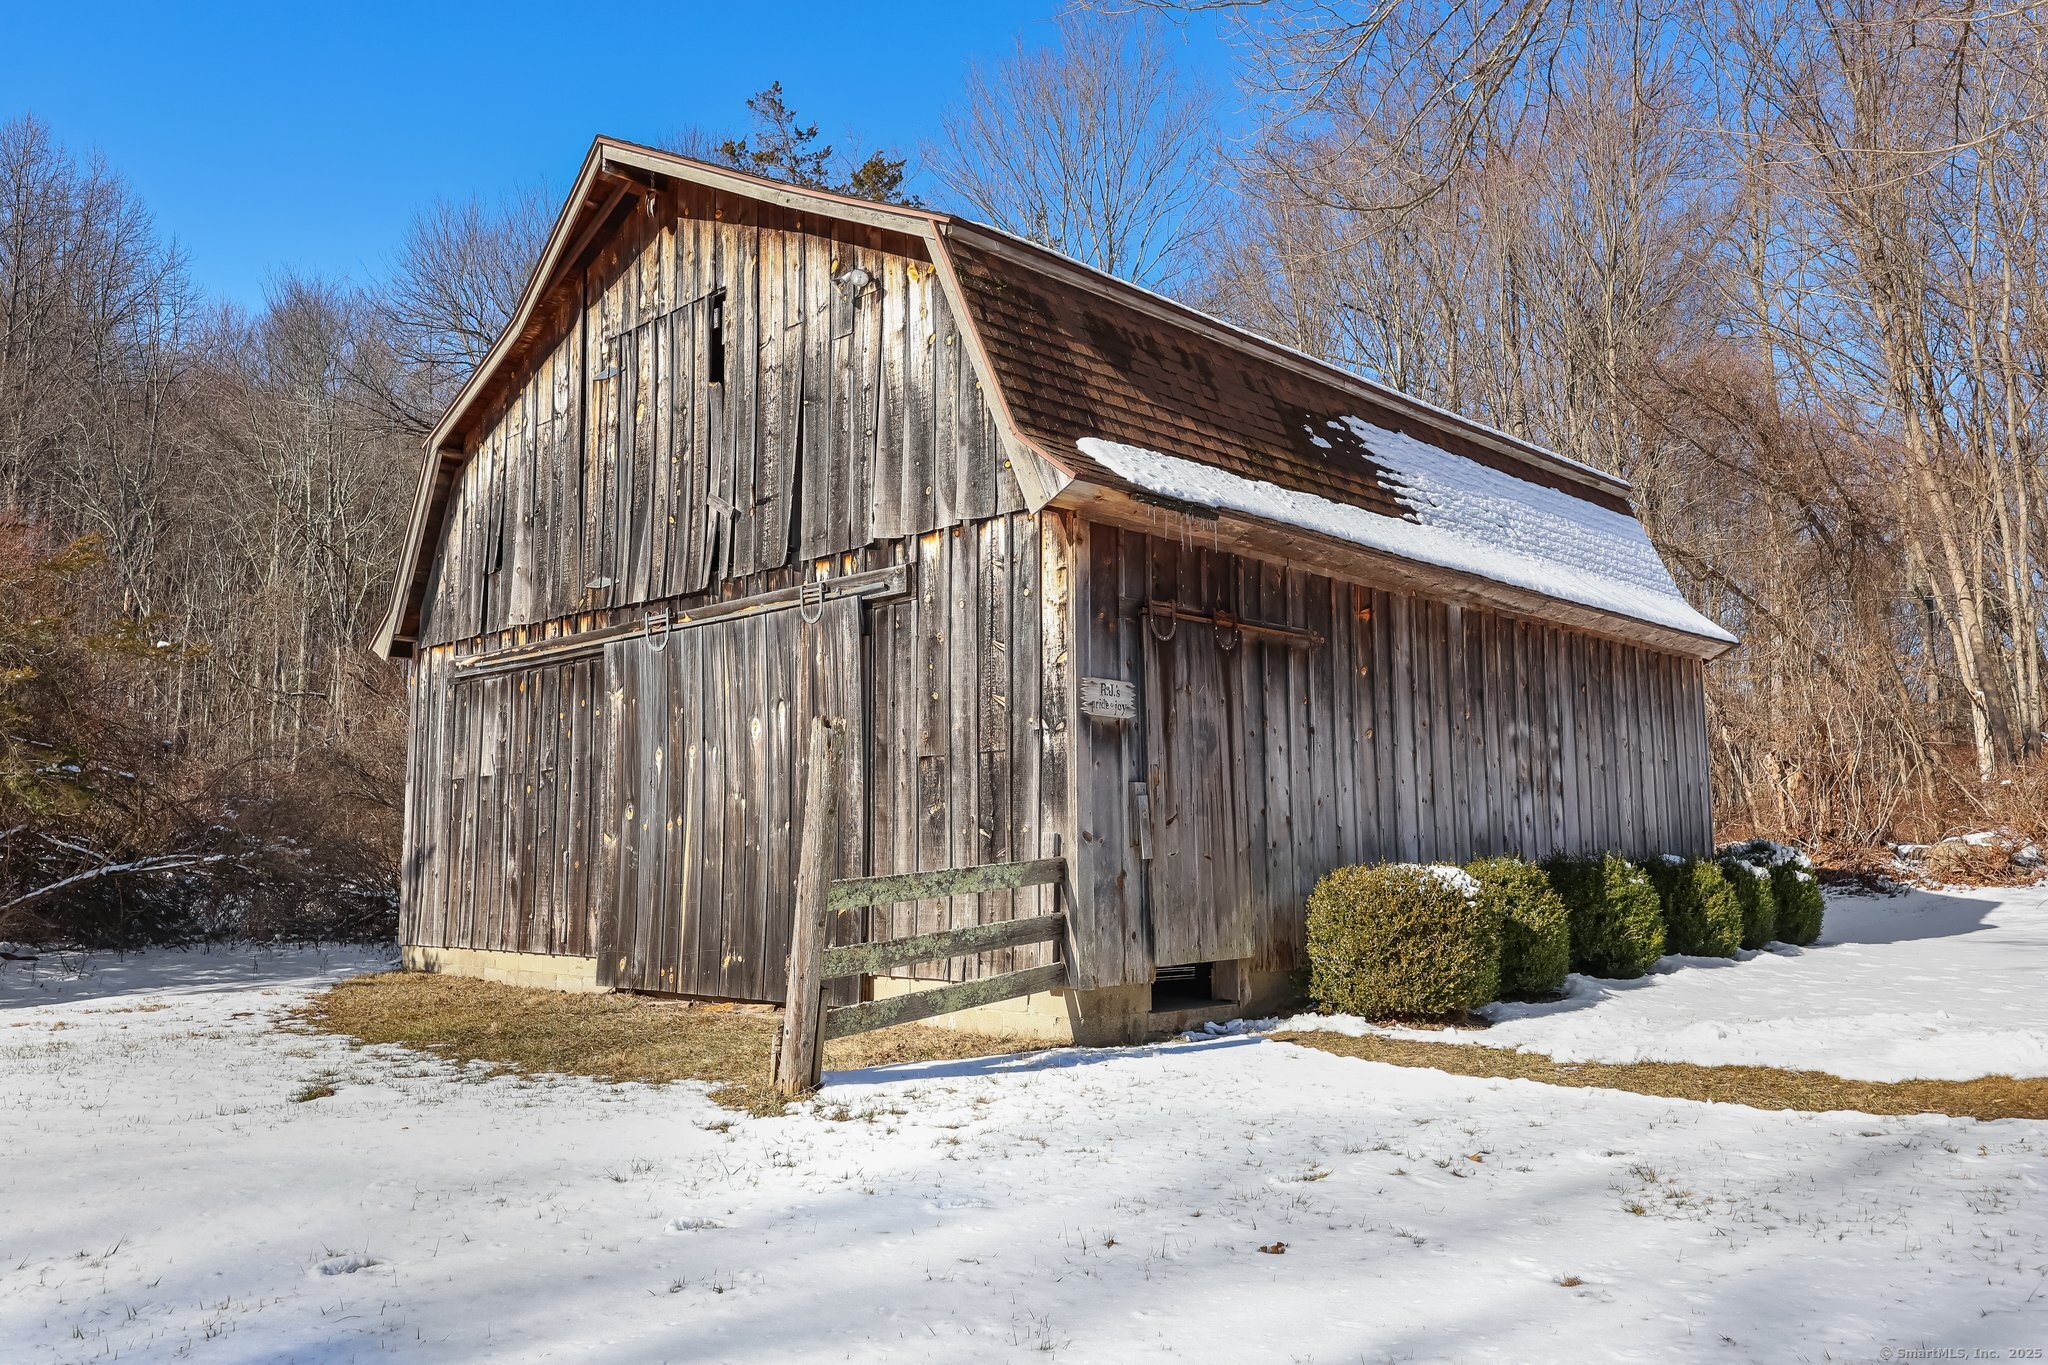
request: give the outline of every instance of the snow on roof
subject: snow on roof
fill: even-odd
[[[1635,517],[1514,476],[1352,416],[1326,425],[1365,445],[1385,471],[1383,478],[1412,510],[1413,519],[1391,517],[1163,453],[1092,437],[1079,440],[1081,451],[1130,482],[1162,497],[1301,528],[1415,561],[1472,574],[1570,602],[1715,640],[1734,642],[1734,637],[1685,602],[1662,559]],[[1311,429],[1316,445],[1336,444]]]

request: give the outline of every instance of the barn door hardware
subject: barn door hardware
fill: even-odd
[[[798,610],[799,617],[807,624],[816,624],[823,614],[824,594],[824,585],[822,580],[813,580],[801,584],[799,589]]]
[[[645,615],[644,626],[650,652],[659,653],[664,651],[674,630],[673,616],[671,607],[664,605],[659,615],[651,611]],[[661,623],[658,637],[655,627],[657,620]]]
[[[1206,623],[1216,630],[1218,647],[1226,650],[1233,649],[1243,637],[1250,636],[1293,647],[1316,648],[1327,642],[1321,633],[1287,625],[1246,621],[1227,611],[1201,612],[1172,601],[1153,599],[1140,608],[1148,619],[1148,627],[1157,640],[1172,639],[1179,621]],[[1168,623],[1163,631],[1159,624],[1162,620]]]
[[[848,597],[891,598],[908,592],[907,571],[901,564],[686,609],[663,608],[664,635],[722,619],[793,607],[805,612],[822,612],[822,602]],[[533,667],[600,655],[608,642],[651,633],[655,615],[651,609],[643,617],[618,624],[487,650],[454,660],[450,680],[458,683]],[[815,621],[818,616],[806,615],[805,620]]]
[[[1234,614],[1220,609],[1213,614],[1215,626],[1216,643],[1219,649],[1227,652],[1235,649],[1241,644],[1243,635],[1242,624]]]

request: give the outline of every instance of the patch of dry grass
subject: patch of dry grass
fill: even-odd
[[[510,1072],[584,1075],[607,1081],[659,1084],[680,1080],[707,1081],[717,1102],[757,1115],[779,1112],[784,1103],[769,1085],[769,1064],[777,1017],[766,1007],[708,1004],[625,994],[571,994],[419,972],[397,972],[352,978],[314,996],[297,1014],[303,1026],[369,1043],[406,1045],[454,1062],[482,1062]],[[1043,1049],[1045,1043],[910,1024],[827,1043],[826,1069],[856,1069],[912,1061],[960,1059]]]
[[[1605,1088],[1669,1098],[1741,1104],[1760,1109],[1820,1112],[1847,1109],[1877,1115],[1936,1113],[1980,1119],[2048,1118],[2048,1078],[1987,1077],[1964,1081],[1919,1080],[1876,1082],[1847,1079],[1829,1073],[1750,1066],[1707,1066],[1676,1062],[1604,1063],[1562,1063],[1544,1055],[1481,1045],[1407,1040],[1375,1035],[1357,1037],[1321,1032],[1285,1032],[1271,1038],[1340,1055],[1479,1078],[1512,1078],[1574,1088]]]

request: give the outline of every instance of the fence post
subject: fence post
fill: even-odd
[[[824,1012],[822,971],[828,928],[828,900],[837,852],[846,722],[815,720],[808,743],[804,816],[797,875],[795,917],[788,966],[788,988],[774,1077],[781,1094],[794,1097],[815,1090],[821,1082]]]

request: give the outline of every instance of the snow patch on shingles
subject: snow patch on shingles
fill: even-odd
[[[1156,451],[1087,436],[1077,443],[1082,452],[1140,488],[1164,497],[1283,524],[1709,639],[1733,642],[1734,637],[1688,604],[1636,518],[1527,481],[1352,417],[1329,423],[1367,446],[1395,489],[1414,511],[1415,520],[1388,516]],[[1322,445],[1327,439],[1311,429],[1308,434]]]

